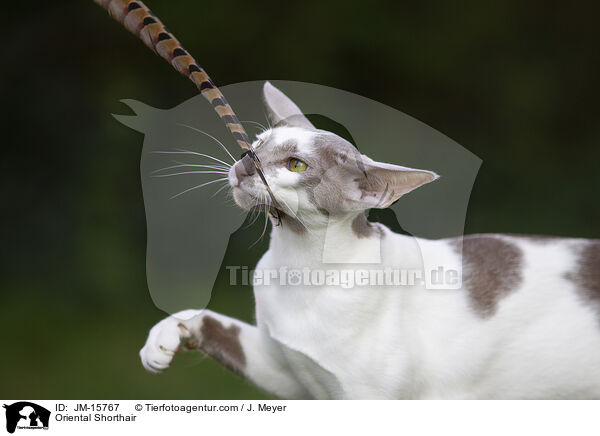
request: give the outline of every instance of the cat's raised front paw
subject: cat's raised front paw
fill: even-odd
[[[191,349],[197,348],[198,342],[194,334],[194,318],[200,312],[196,311],[184,311],[164,319],[154,326],[150,331],[146,342],[144,346],[140,351],[140,358],[145,369],[151,372],[157,373],[166,370],[170,365],[175,354],[179,351],[180,347]]]

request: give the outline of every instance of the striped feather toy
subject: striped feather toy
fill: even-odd
[[[251,159],[272,200],[272,214],[280,223],[279,206],[266,180],[259,160],[255,153],[245,130],[222,93],[214,84],[206,72],[182,46],[175,36],[171,34],[157,16],[155,16],[145,4],[136,0],[93,0],[107,10],[112,17],[122,24],[131,32],[137,36],[150,48],[167,61],[178,71],[190,79],[196,86],[202,95],[207,99],[231,133],[239,145]]]

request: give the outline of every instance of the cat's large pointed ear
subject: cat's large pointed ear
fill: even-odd
[[[290,126],[314,129],[313,125],[303,114],[296,104],[282,92],[267,81],[263,88],[263,98],[269,117],[273,124],[284,123]]]
[[[409,168],[375,161],[361,154],[356,163],[357,169],[351,185],[353,189],[347,190],[348,199],[361,209],[372,208],[387,208],[402,196],[423,185],[435,180],[440,177],[432,171]]]

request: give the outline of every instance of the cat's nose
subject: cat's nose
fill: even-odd
[[[235,173],[239,183],[245,177],[253,175],[255,171],[255,168],[251,158],[248,156],[244,156],[240,161],[236,163],[235,168]]]

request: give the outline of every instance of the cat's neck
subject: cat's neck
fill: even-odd
[[[337,252],[350,254],[364,252],[367,245],[371,245],[374,240],[380,241],[381,231],[379,226],[368,221],[364,212],[337,218],[330,218],[316,224],[303,224],[294,218],[284,216],[279,226],[274,226],[271,235],[270,249],[278,256],[285,256],[292,261],[300,259],[304,261],[309,259],[315,262],[324,262],[333,253]]]

